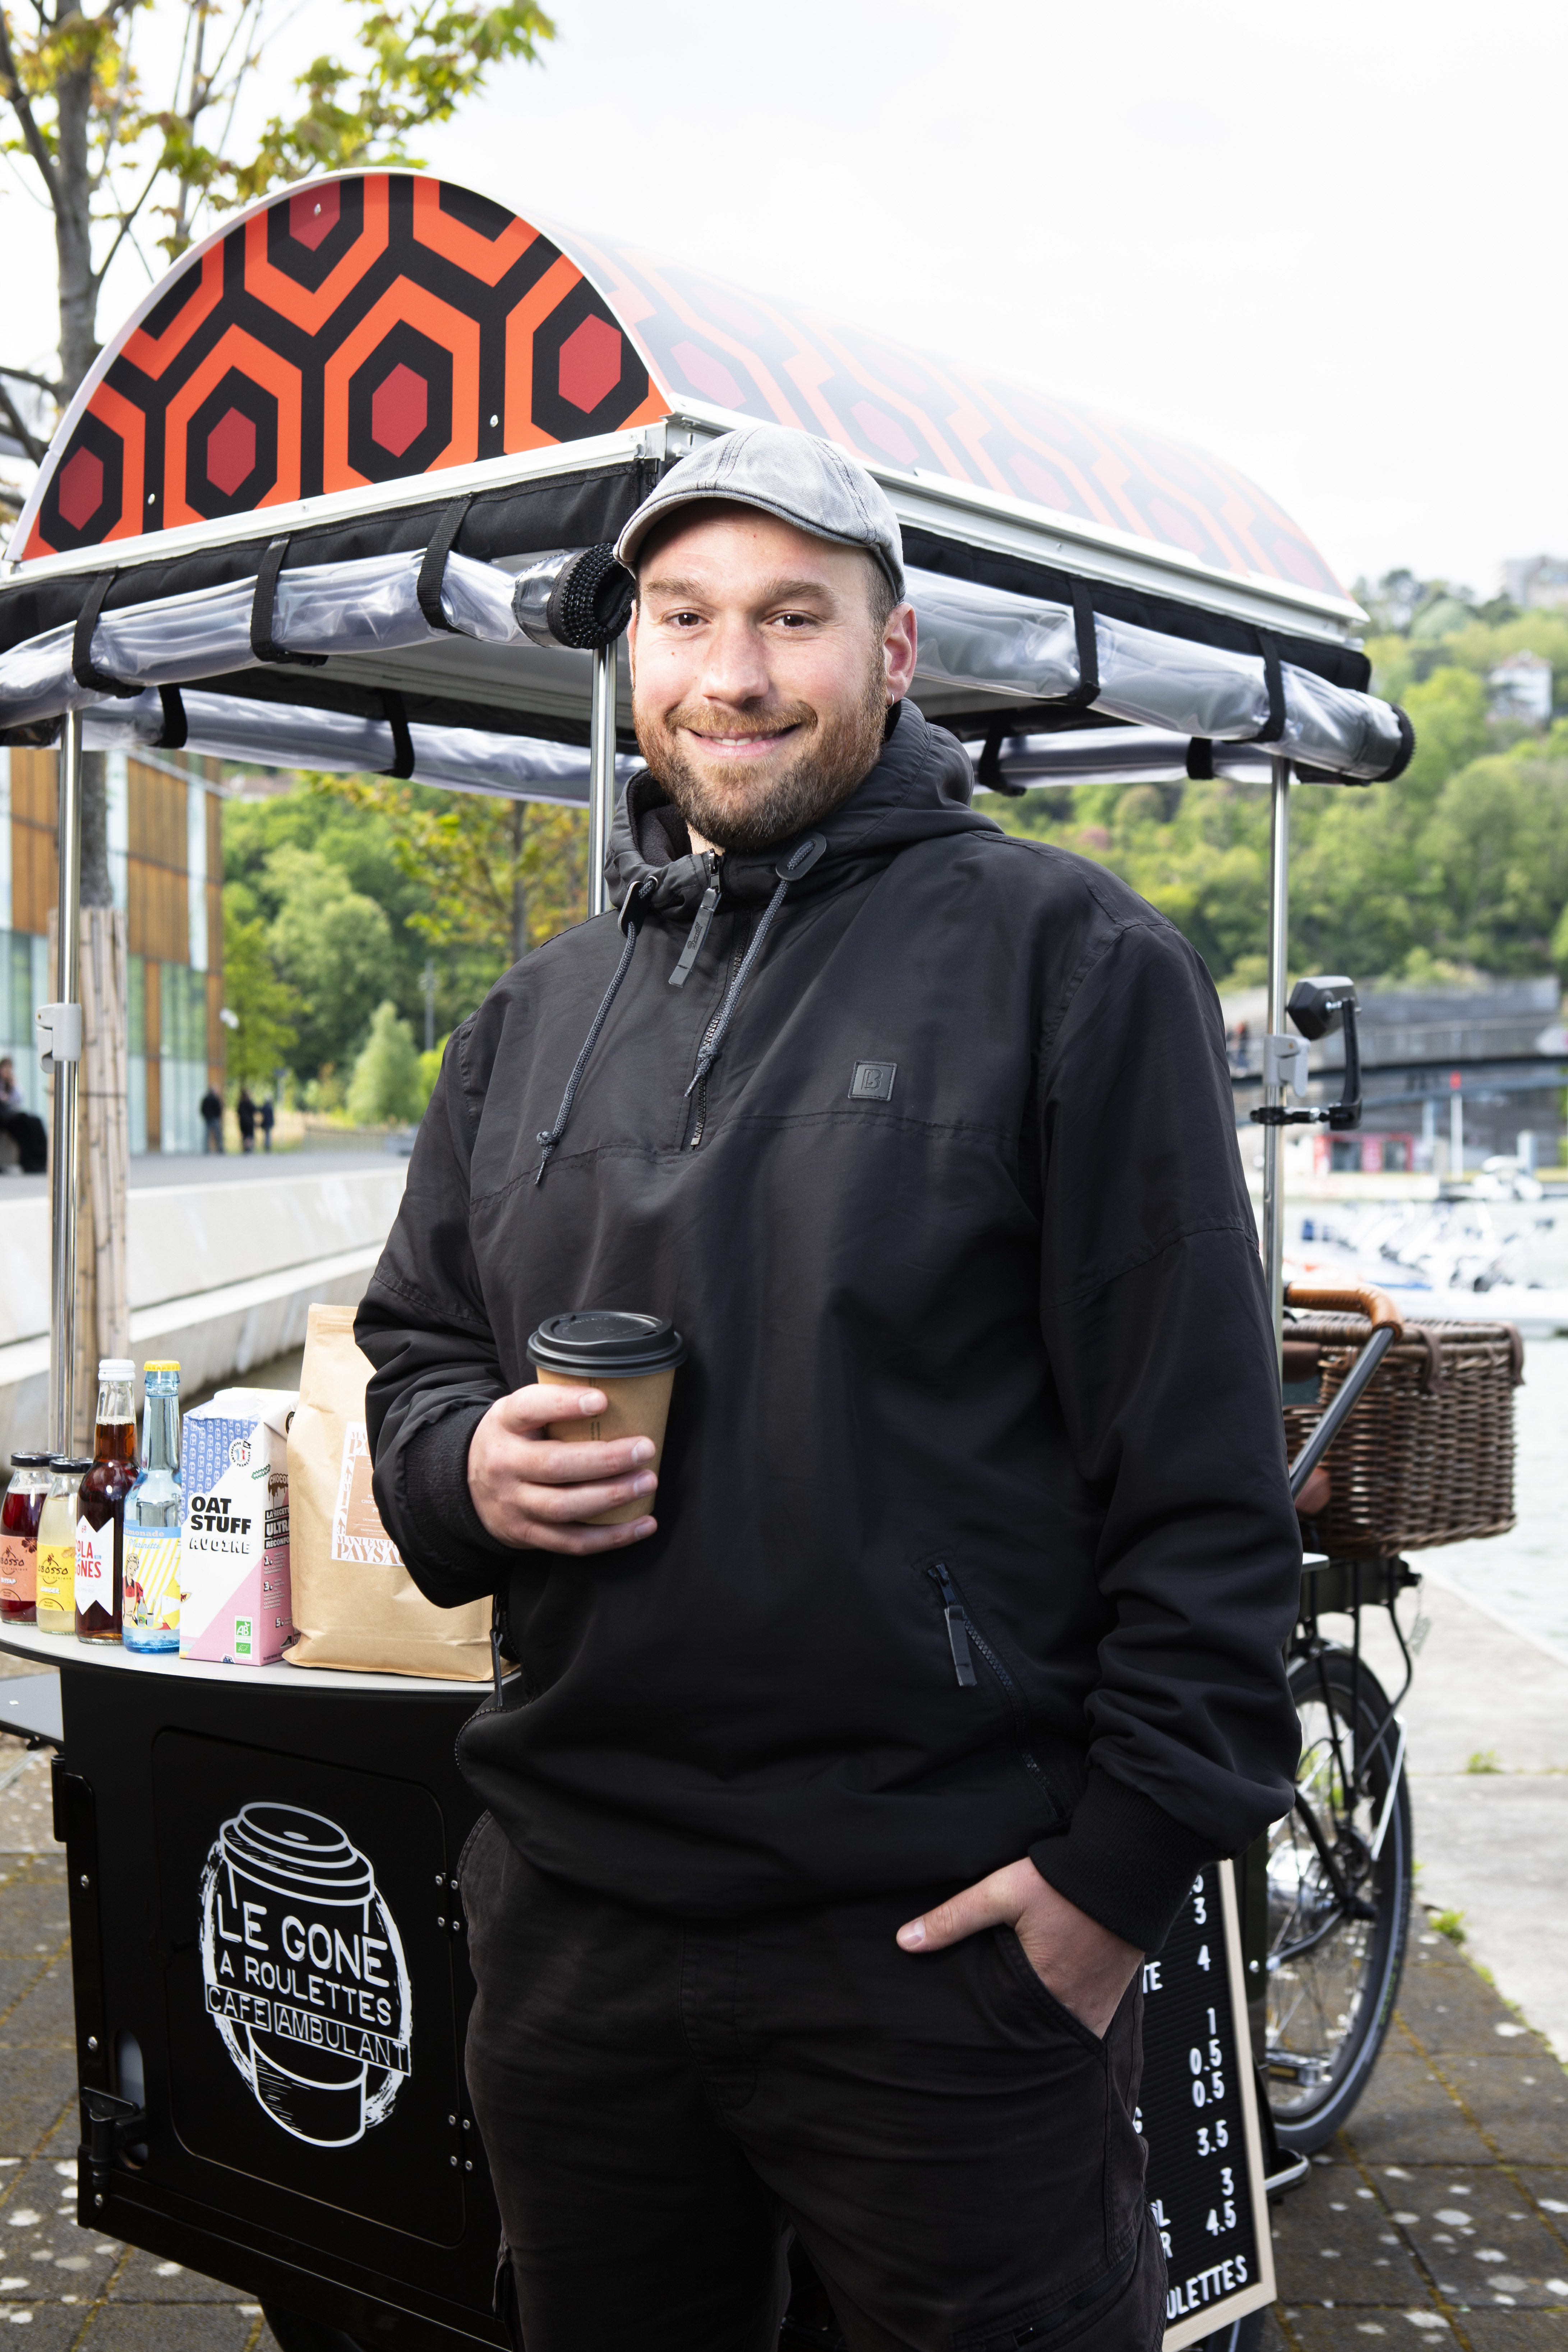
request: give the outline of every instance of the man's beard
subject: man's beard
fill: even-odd
[[[791,839],[846,801],[874,766],[883,747],[887,716],[886,683],[879,659],[858,702],[829,724],[805,704],[768,711],[763,720],[736,719],[715,730],[710,709],[683,706],[656,723],[634,712],[638,741],[650,771],[692,830],[723,851],[762,851]],[[763,781],[740,774],[721,782],[698,772],[689,760],[681,731],[770,734],[793,725],[801,726],[803,740],[789,765]]]

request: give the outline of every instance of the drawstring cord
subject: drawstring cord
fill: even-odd
[[[578,1087],[617,993],[628,971],[641,930],[633,902],[637,897],[656,886],[645,880],[630,887],[617,919],[626,937],[618,965],[603,997],[571,1073],[552,1129],[539,1132],[535,1140],[543,1148],[534,1181],[536,1185],[542,1181],[545,1169],[565,1129]]]
[[[775,869],[779,883],[760,919],[758,927],[725,996],[718,1016],[684,1095],[687,1098],[707,1076],[718,1055],[740,994],[791,883],[807,873],[826,850],[826,843],[821,835],[810,835]]]
[[[623,952],[574,1066],[552,1128],[535,1136],[542,1152],[534,1181],[537,1187],[568,1123],[576,1092],[615,1001],[630,967],[640,931],[635,900],[657,888],[657,880],[647,877],[630,887],[617,919],[626,937]],[[801,877],[814,866],[827,846],[823,835],[808,835],[774,869],[779,881],[725,996],[709,1040],[686,1092],[687,1097],[708,1074],[719,1050],[741,992],[791,882]]]

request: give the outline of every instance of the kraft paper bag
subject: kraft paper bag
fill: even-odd
[[[313,1304],[310,1310],[300,1398],[289,1436],[291,1581],[296,1639],[284,1654],[290,1665],[402,1674],[478,1683],[490,1678],[490,1601],[482,1599],[453,1609],[437,1608],[420,1593],[380,1521],[372,1489],[372,1464],[364,1416],[365,1390],[373,1367],[353,1339],[353,1308]]]

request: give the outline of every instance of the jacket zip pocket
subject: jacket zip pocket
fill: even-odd
[[[716,1033],[723,1004],[739,970],[743,951],[738,944],[731,955],[720,1003],[703,1034],[695,1061],[700,1063]],[[707,1079],[705,1076],[698,1088],[695,1098],[691,1127],[687,1148],[695,1151],[701,1142],[706,1124],[707,1108]]]
[[[1042,1766],[1026,1745],[1027,1714],[1020,1687],[994,1649],[978,1627],[953,1582],[945,1564],[939,1561],[925,1570],[938,1590],[957,1685],[963,1689],[978,1686],[973,1659],[977,1654],[1006,1700],[1015,1728],[1016,1750],[1022,1763],[1055,1806],[1057,1801]]]

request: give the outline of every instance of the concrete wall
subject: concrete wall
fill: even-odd
[[[401,1200],[407,1163],[392,1158],[372,1170],[325,1171],[133,1188],[129,1196],[129,1273],[132,1353],[178,1358],[185,1392],[236,1376],[302,1341],[310,1303],[357,1303]],[[36,1196],[0,1204],[0,1452],[47,1443],[48,1350],[49,1202]]]

